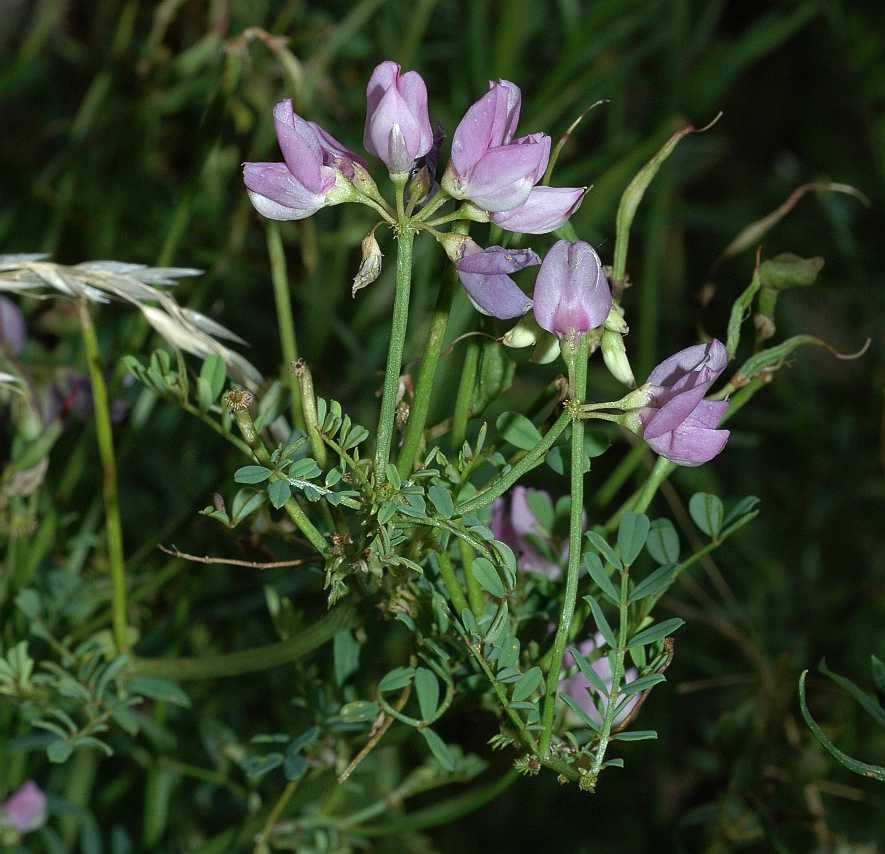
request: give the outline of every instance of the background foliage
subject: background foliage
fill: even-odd
[[[407,2],[270,2],[238,0],[9,2],[0,22],[0,88],[6,131],[0,138],[0,252],[45,251],[64,264],[97,258],[203,268],[207,275],[177,285],[178,299],[221,320],[253,344],[250,359],[270,376],[279,362],[264,231],[241,189],[240,162],[276,158],[269,109],[285,95],[348,145],[360,139],[367,72],[384,57],[418,69],[428,82],[435,117],[449,130],[489,78],[507,77],[524,88],[524,128],[547,127],[555,137],[595,99],[610,99],[586,118],[563,153],[557,183],[595,185],[573,223],[606,259],[612,251],[614,210],[626,182],[683,118],[703,125],[721,109],[725,115],[712,132],[686,140],[664,167],[639,213],[633,235],[630,352],[637,375],[693,338],[697,328],[722,329],[733,297],[748,283],[754,259],[748,251],[710,271],[721,250],[745,225],[776,208],[799,184],[824,177],[858,186],[874,201],[869,210],[847,197],[809,194],[763,241],[766,256],[788,251],[827,258],[818,286],[792,294],[781,310],[780,334],[813,333],[848,352],[872,337],[872,348],[860,362],[835,362],[825,351],[803,353],[735,424],[730,448],[715,464],[673,477],[678,491],[760,496],[763,513],[715,557],[727,589],[698,573],[710,600],[701,606],[680,591],[672,607],[689,622],[679,637],[668,690],[657,691],[642,715],[661,740],[630,747],[636,757],[590,800],[545,778],[519,780],[495,804],[421,838],[380,839],[373,850],[429,850],[558,850],[809,851],[885,840],[883,790],[831,763],[804,728],[795,699],[798,673],[825,656],[832,669],[868,684],[869,654],[885,658],[885,550],[882,546],[885,283],[880,252],[885,194],[885,13],[848,2],[733,3],[666,0]],[[270,559],[273,546],[195,515],[237,466],[224,446],[195,421],[130,387],[122,390],[134,409],[117,435],[129,573],[134,577],[145,652],[254,646],[270,638],[262,583],[268,583],[299,606],[299,577],[283,572],[256,580],[248,571],[184,564],[155,549],[170,541],[188,551]],[[367,215],[346,205],[284,229],[301,352],[313,367],[316,385],[342,401],[357,420],[370,424],[383,365],[391,291],[390,270],[355,302],[348,294]],[[170,765],[143,776],[132,771],[145,758],[117,756],[92,768],[47,772],[45,785],[88,812],[68,815],[71,840],[91,821],[139,829],[134,849],[183,850],[195,823],[211,834],[228,828],[231,817]],[[53,495],[44,564],[101,574],[102,551],[92,549],[101,509],[94,444],[89,426],[71,419],[52,454]],[[195,683],[188,691],[203,717],[243,734],[284,730],[293,692],[289,670],[275,678],[244,678],[233,697],[213,683]],[[849,700],[812,671],[808,694],[817,718],[846,752],[882,761],[885,744]],[[31,359],[48,367],[82,359],[73,310],[27,304]],[[105,364],[152,345],[141,319],[112,305],[98,315]],[[429,252],[417,258],[414,316],[426,318],[441,265]],[[461,715],[447,721],[452,739],[480,752],[491,731],[489,719]],[[512,395],[534,397],[554,375],[556,366],[520,370]],[[199,736],[172,723],[182,762],[205,756]],[[0,787],[13,781],[18,754],[3,758]],[[457,382],[460,351],[453,348],[445,376]],[[310,684],[323,674],[296,668],[296,684]],[[608,471],[592,471],[589,497]],[[456,328],[469,320],[465,301]]]

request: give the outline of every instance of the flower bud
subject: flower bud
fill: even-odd
[[[604,324],[605,329],[625,335],[629,333],[629,328],[624,318],[624,311],[622,306],[614,302]]]
[[[355,297],[357,292],[377,280],[381,273],[382,267],[382,254],[378,243],[374,235],[374,228],[364,238],[361,245],[362,253],[362,260],[359,268],[353,280],[352,289],[352,296]]]
[[[532,316],[527,314],[520,319],[518,323],[505,333],[500,340],[504,346],[515,349],[520,349],[535,345],[538,339],[543,333],[543,332]]]
[[[561,338],[579,336],[602,325],[608,316],[612,305],[612,297],[608,282],[602,272],[599,256],[588,243],[581,241],[574,243],[561,239],[547,253],[537,277],[534,292],[534,315],[541,327]]]
[[[364,134],[364,147],[383,161],[392,174],[408,173],[416,159],[428,153],[433,146],[434,136],[428,113],[426,84],[415,70],[402,74],[399,64],[387,60],[376,67],[367,85],[367,113]]]
[[[413,209],[424,201],[430,192],[433,186],[433,182],[430,170],[425,164],[413,174],[406,187],[405,194],[406,205]]]
[[[622,334],[604,328],[602,335],[601,348],[604,362],[609,371],[616,380],[631,388],[635,386],[635,379],[627,357]]]

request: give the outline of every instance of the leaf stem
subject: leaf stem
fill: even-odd
[[[88,303],[85,298],[79,301],[79,316],[92,391],[96,436],[103,473],[102,477],[109,565],[112,584],[112,625],[116,645],[120,653],[125,653],[128,648],[126,588],[122,526],[120,517],[116,459],[114,449],[107,388],[102,374],[98,342]]]
[[[471,340],[467,345],[454,409],[451,440],[453,450],[457,455],[466,438],[466,426],[469,418],[476,380],[480,349],[477,341]]]

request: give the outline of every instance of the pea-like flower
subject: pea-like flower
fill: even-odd
[[[727,407],[727,402],[704,400],[705,395],[727,366],[728,358],[725,346],[715,339],[707,343],[689,347],[669,357],[653,369],[645,384],[626,398],[634,411],[628,414],[624,424],[644,439],[656,453],[679,465],[696,466],[707,462],[722,451],[730,435],[730,431],[717,429]]]
[[[587,187],[575,188],[564,188],[541,186],[536,186],[530,192],[525,202],[518,207],[505,211],[492,213],[490,217],[491,222],[508,231],[529,234],[546,234],[560,227],[577,211],[587,191]]]
[[[0,354],[14,357],[19,355],[24,348],[27,338],[24,318],[22,312],[13,301],[5,297],[0,296]]]
[[[403,74],[399,65],[391,61],[385,61],[376,67],[367,85],[367,113],[364,131],[364,148],[384,161],[391,173],[407,173],[417,159],[429,153],[434,146],[434,134],[429,117],[427,88],[418,72],[410,71]]]
[[[451,159],[442,180],[442,188],[455,198],[469,200],[481,209],[491,212],[509,211],[526,203],[532,189],[542,177],[549,161],[551,142],[547,134],[537,133],[514,139],[521,106],[521,94],[519,88],[509,81],[490,82],[490,90],[469,108],[456,129],[452,139]]]
[[[261,215],[273,220],[296,220],[308,217],[324,206],[337,204],[352,198],[353,190],[349,183],[354,176],[354,163],[365,164],[362,159],[347,149],[319,125],[305,120],[294,112],[291,100],[285,100],[276,105],[273,111],[277,140],[285,162],[244,163],[243,178],[253,205]]]
[[[555,581],[561,577],[563,565],[567,564],[569,547],[567,542],[557,542],[531,509],[529,498],[534,496],[549,506],[552,516],[552,502],[546,491],[517,486],[506,496],[496,499],[492,506],[490,528],[495,538],[509,545],[517,557],[518,566],[521,571],[540,573]]]
[[[459,278],[475,308],[483,314],[501,319],[508,319],[522,316],[532,308],[532,301],[519,287],[509,275],[525,268],[539,265],[542,261],[532,249],[506,249],[497,245],[483,249],[468,238],[462,243],[460,260],[455,263]]]
[[[597,725],[602,723],[601,710],[604,715],[607,704],[606,698],[600,697],[598,692],[579,669],[575,674],[559,681],[559,693],[568,695]],[[601,633],[597,633],[592,637],[577,645],[578,652],[586,658],[590,658],[593,653],[598,651],[602,653],[590,666],[607,688],[611,688],[613,674],[606,650],[606,644]],[[613,719],[615,725],[626,719],[638,701],[639,695],[633,695]],[[624,682],[628,684],[636,680],[638,673],[635,668],[628,668],[624,675]],[[575,665],[573,656],[569,652],[564,656],[563,665],[569,669]]]
[[[612,305],[612,297],[608,281],[602,270],[600,258],[588,243],[580,241],[574,243],[561,239],[547,253],[537,277],[533,297],[535,318],[542,328],[561,337],[579,336],[602,325],[606,320]]]
[[[45,823],[47,811],[47,801],[43,792],[34,782],[29,780],[22,785],[0,808],[0,827],[5,826],[9,827],[21,834],[25,834],[37,829]]]

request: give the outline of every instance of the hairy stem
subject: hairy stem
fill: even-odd
[[[466,515],[487,506],[511,487],[525,474],[538,465],[571,421],[571,414],[565,410],[547,432],[540,443],[517,462],[510,470],[487,486],[482,492],[470,499],[458,505],[456,509],[459,515]]]
[[[112,623],[114,639],[119,652],[124,653],[128,650],[126,587],[122,527],[120,517],[116,459],[114,449],[107,389],[101,369],[98,341],[87,301],[82,298],[79,303],[79,316],[92,392],[96,435],[103,473],[102,477],[109,565],[112,584]]]
[[[472,339],[467,345],[461,376],[454,409],[452,428],[452,447],[456,454],[460,449],[466,437],[466,426],[469,419],[470,411],[474,393],[480,350],[479,345]]]
[[[375,476],[377,485],[386,481],[386,467],[389,460],[393,436],[396,405],[408,318],[412,268],[412,251],[415,232],[411,226],[406,225],[401,228],[397,243],[397,260],[394,304],[382,400],[377,431],[377,443],[375,457]]]

